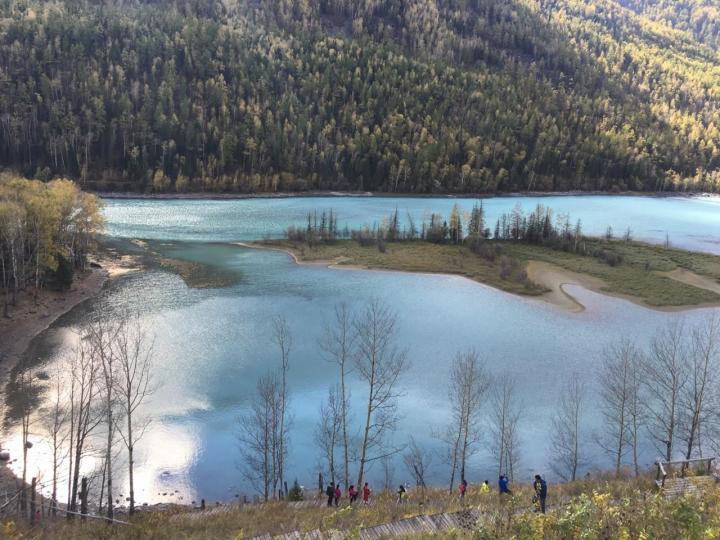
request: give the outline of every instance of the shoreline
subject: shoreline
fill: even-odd
[[[104,192],[100,191],[92,192],[102,199],[113,200],[246,200],[309,198],[397,198],[420,199],[481,199],[535,197],[551,197],[612,196],[616,197],[631,196],[654,198],[696,198],[701,197],[720,198],[720,194],[699,192],[651,192],[629,191],[620,192],[598,191],[568,191],[538,192],[534,191],[498,193],[439,193],[435,194],[401,193],[362,191],[350,191],[319,190],[302,192],[214,193],[207,192],[173,193]]]
[[[6,384],[11,372],[18,365],[33,339],[46,330],[61,317],[82,303],[99,295],[109,281],[137,269],[129,264],[124,257],[111,258],[104,256],[93,261],[98,267],[89,262],[89,267],[82,276],[75,278],[69,290],[65,291],[41,290],[36,305],[32,293],[21,291],[17,307],[11,309],[11,318],[0,318],[0,333],[4,338],[0,344],[0,385]]]
[[[502,289],[459,273],[445,272],[414,271],[386,268],[372,268],[360,265],[344,264],[338,260],[323,260],[305,261],[299,258],[297,254],[287,247],[277,247],[245,242],[231,242],[232,245],[253,249],[269,250],[285,253],[298,265],[320,266],[336,270],[352,270],[390,272],[424,275],[443,275],[461,278],[515,297],[541,301],[571,313],[580,313],[586,310],[586,306],[564,289],[565,285],[575,285],[597,294],[630,302],[640,307],[657,312],[670,313],[720,307],[720,302],[694,305],[672,306],[652,306],[635,297],[606,290],[606,283],[600,278],[571,271],[554,264],[541,261],[529,261],[526,269],[529,279],[538,285],[548,289],[548,292],[537,295],[517,293]],[[683,279],[668,275],[673,279],[680,281],[691,279],[683,275]]]
[[[242,242],[232,242],[233,245],[249,248],[282,252],[289,256],[297,265],[320,266],[336,270],[358,270],[372,272],[387,272],[433,276],[441,275],[465,279],[475,284],[490,288],[497,291],[520,298],[539,300],[568,311],[578,313],[585,310],[585,306],[578,301],[568,293],[562,290],[562,285],[570,283],[561,283],[559,292],[543,283],[537,283],[551,290],[539,295],[523,295],[504,290],[461,274],[446,272],[430,272],[371,268],[360,265],[342,264],[337,261],[303,261],[291,250],[287,248],[266,246]]]

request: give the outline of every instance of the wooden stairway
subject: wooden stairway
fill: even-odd
[[[669,478],[665,479],[664,486],[661,487],[663,494],[666,498],[674,498],[679,496],[692,495],[700,495],[707,489],[715,485],[716,481],[714,476],[707,475],[702,476],[679,478]]]
[[[478,509],[468,509],[456,512],[421,515],[361,529],[358,533],[359,540],[377,540],[388,538],[438,533],[452,529],[459,529],[472,530],[481,514]],[[315,530],[304,533],[296,531],[275,536],[269,535],[256,536],[252,540],[340,540],[346,537],[349,533],[340,531],[326,531]]]

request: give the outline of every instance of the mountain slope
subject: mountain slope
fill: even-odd
[[[688,32],[673,29],[615,1],[366,0],[176,3],[126,3],[105,8],[74,0],[63,3],[0,4],[0,164],[44,179],[59,173],[79,178],[87,188],[168,191],[259,191],[333,189],[428,193],[529,190],[720,190],[720,56],[711,45],[699,42]]]
[[[693,35],[695,39],[717,50],[720,45],[720,6],[715,0],[621,0],[622,4],[641,14],[672,28],[686,31]]]

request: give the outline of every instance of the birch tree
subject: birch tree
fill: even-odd
[[[88,439],[103,419],[102,411],[96,406],[96,400],[101,390],[101,369],[99,360],[93,352],[88,329],[82,327],[79,334],[80,340],[74,351],[67,359],[70,378],[69,402],[70,410],[70,456],[68,476],[71,480],[68,486],[69,511],[77,512],[77,501],[79,486],[81,463],[86,454]],[[68,520],[73,515],[68,514]]]
[[[367,464],[382,458],[388,453],[377,453],[383,446],[385,435],[395,427],[397,418],[397,400],[401,393],[397,388],[398,379],[407,366],[407,352],[396,347],[394,343],[397,319],[387,306],[375,298],[368,304],[360,317],[355,320],[353,324],[357,337],[357,353],[355,359],[355,366],[360,378],[366,386],[367,395],[361,444],[357,485],[362,487]]]
[[[575,481],[578,469],[585,461],[583,454],[583,442],[582,435],[583,415],[585,407],[585,399],[586,387],[577,374],[573,374],[563,385],[555,415],[552,421],[551,450],[551,469],[565,481]]]
[[[328,397],[326,402],[321,405],[320,410],[320,419],[316,428],[315,436],[316,441],[322,452],[322,459],[326,462],[331,482],[334,484],[336,480],[336,462],[335,455],[338,444],[341,440],[342,430],[342,416],[343,406],[341,402],[341,390],[337,387],[328,389]]]
[[[107,501],[107,516],[111,521],[114,516],[113,493],[113,448],[114,436],[117,431],[117,421],[115,413],[118,405],[116,393],[117,373],[116,341],[124,326],[124,321],[111,321],[107,319],[99,319],[88,326],[92,354],[96,357],[100,366],[101,388],[103,399],[103,411],[106,433],[105,460]]]
[[[69,412],[65,404],[66,395],[63,389],[62,373],[59,367],[55,372],[51,390],[49,406],[44,409],[42,422],[45,434],[49,439],[51,447],[51,509],[52,515],[56,515],[57,511],[58,497],[57,490],[59,469],[67,456],[66,444],[70,434],[68,428]]]
[[[23,513],[27,512],[27,484],[28,450],[33,446],[29,439],[30,435],[30,429],[33,417],[32,413],[34,406],[34,402],[33,397],[36,391],[33,383],[34,375],[32,371],[29,367],[23,365],[16,374],[14,380],[17,398],[16,411],[13,417],[19,417],[21,422],[22,464],[22,469],[20,507]]]
[[[343,302],[335,306],[333,323],[327,326],[320,345],[331,361],[337,364],[339,371],[340,384],[338,400],[341,406],[340,414],[341,440],[343,456],[343,475],[344,485],[349,485],[349,456],[350,450],[348,428],[348,421],[350,412],[350,394],[346,386],[346,379],[353,369],[351,363],[355,350],[355,336],[353,332],[351,315],[348,305]]]
[[[289,369],[289,356],[292,343],[292,337],[287,322],[284,317],[276,317],[273,321],[273,340],[278,347],[281,355],[280,378],[280,397],[278,414],[279,416],[277,455],[276,459],[277,465],[277,478],[284,498],[285,492],[285,481],[284,477],[285,467],[285,459],[287,454],[289,425],[290,421],[288,415],[288,403],[289,399],[287,381],[287,377]]]
[[[679,321],[658,332],[652,339],[649,352],[643,365],[645,374],[644,384],[648,399],[648,419],[650,434],[668,462],[672,459],[681,418],[681,401],[688,378],[689,353],[685,337],[685,326]]]
[[[503,374],[495,381],[491,398],[490,430],[492,438],[491,452],[496,460],[498,475],[507,474],[508,478],[512,481],[520,459],[518,428],[522,415],[522,405],[518,399],[515,380],[510,374]]]
[[[457,354],[453,362],[450,373],[449,391],[448,395],[451,405],[452,422],[444,437],[447,448],[451,471],[449,490],[452,493],[457,472],[461,481],[465,479],[467,460],[477,452],[480,439],[480,413],[489,385],[489,377],[476,351],[470,348],[468,351]]]
[[[627,451],[630,419],[630,401],[632,397],[631,376],[631,367],[641,353],[628,339],[624,338],[608,347],[604,350],[602,362],[598,374],[598,379],[600,383],[600,408],[604,421],[604,430],[597,439],[600,446],[612,459],[616,476],[619,475],[623,459]]]
[[[682,410],[681,415],[682,421],[680,436],[684,443],[684,454],[686,459],[691,459],[695,452],[702,456],[702,447],[701,430],[703,426],[708,427],[711,423],[710,416],[716,411],[718,384],[718,371],[720,367],[720,317],[712,315],[703,323],[691,329],[687,380],[680,397],[679,404]]]
[[[117,373],[115,382],[116,392],[124,418],[123,427],[119,429],[119,433],[127,450],[128,460],[129,504],[129,513],[133,515],[135,508],[134,473],[134,457],[135,446],[141,438],[148,424],[148,419],[137,419],[138,410],[155,389],[153,381],[153,340],[142,328],[137,320],[132,321],[126,320],[114,343],[114,349],[117,360]]]
[[[432,454],[419,446],[413,437],[411,437],[406,451],[403,456],[403,461],[407,469],[415,480],[415,485],[421,489],[424,497],[426,486],[425,478],[432,461]]]
[[[244,476],[256,489],[262,493],[264,500],[268,501],[276,485],[277,473],[277,433],[279,422],[280,385],[276,372],[270,372],[258,380],[255,394],[250,405],[250,409],[248,413],[238,419],[239,429],[238,437],[243,461],[241,468]]]

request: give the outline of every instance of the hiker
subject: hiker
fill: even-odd
[[[481,484],[480,491],[482,495],[486,494],[490,492],[490,487],[489,482],[487,479]]]
[[[328,486],[325,492],[328,498],[327,503],[327,507],[332,507],[334,498],[335,496],[335,489],[334,484],[332,481]]]
[[[406,496],[406,491],[405,486],[401,484],[397,492],[398,496],[397,503],[401,505],[404,501]]]
[[[534,502],[539,505],[539,511],[544,514],[546,509],[547,485],[545,480],[538,474],[536,474],[533,486],[535,490]]]
[[[340,483],[338,483],[335,488],[334,493],[334,502],[336,507],[338,507],[339,506],[339,502],[342,494],[340,486]]]
[[[509,482],[508,477],[504,475],[500,475],[498,484],[499,486],[499,492],[501,495],[504,494],[512,495],[512,493],[510,489],[509,488]]]
[[[463,478],[459,486],[460,501],[464,501],[465,496],[467,489],[468,482],[464,479]]]
[[[364,505],[368,505],[371,492],[371,488],[370,490],[369,485],[367,482],[364,484],[363,491],[363,503]]]
[[[354,485],[351,485],[348,491],[349,501],[351,505],[355,502],[357,501],[358,493],[358,491],[356,490]]]

